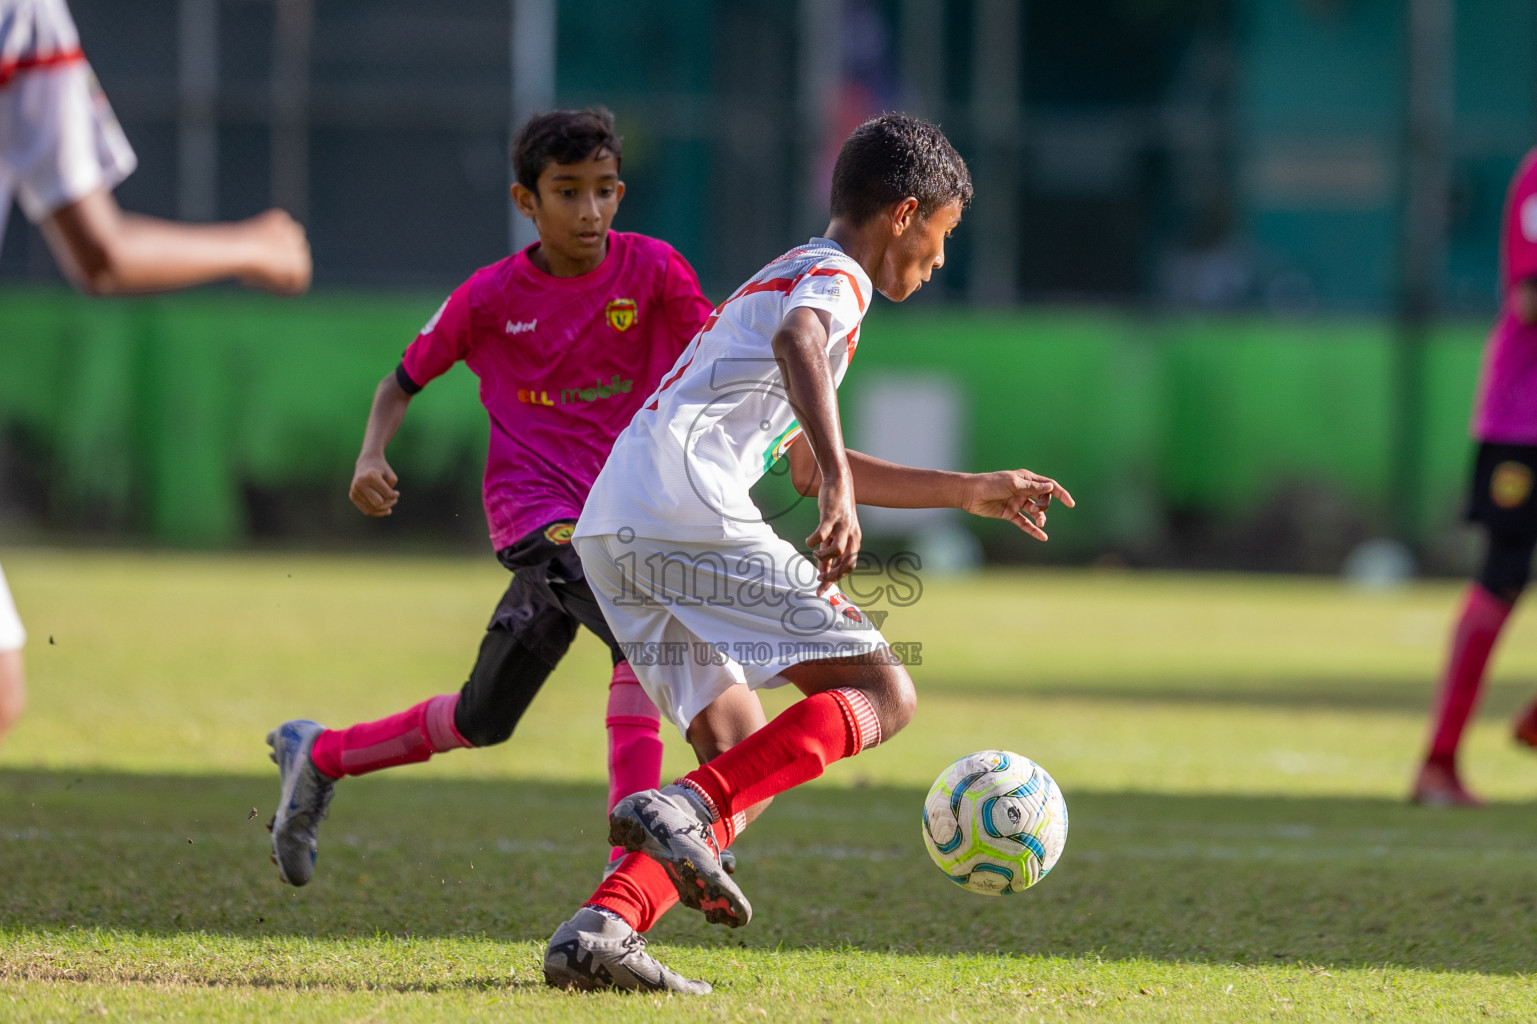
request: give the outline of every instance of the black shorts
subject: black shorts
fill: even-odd
[[[1483,442],[1478,447],[1467,516],[1470,521],[1481,523],[1494,533],[1525,537],[1537,537],[1537,498],[1534,494],[1534,483],[1537,479],[1537,445],[1520,445]]]
[[[570,541],[572,521],[560,521],[543,526],[497,552],[497,559],[515,575],[487,627],[511,632],[533,650],[558,646],[560,651],[550,650],[545,658],[552,666],[563,653],[571,638],[539,636],[548,629],[549,616],[553,611],[566,619],[573,635],[577,625],[585,626],[609,647],[615,665],[623,656],[583,572],[582,564]]]

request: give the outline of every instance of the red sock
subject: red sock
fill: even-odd
[[[628,662],[622,661],[614,666],[609,692],[606,723],[608,736],[608,764],[610,784],[608,810],[612,810],[619,800],[636,792],[657,788],[660,782],[663,745],[659,737],[659,712],[640,684]],[[616,846],[611,852],[611,859],[616,859],[625,853]]]
[[[402,764],[425,761],[435,753],[472,745],[459,734],[454,724],[454,713],[459,700],[459,693],[436,696],[396,715],[372,722],[361,723],[342,730],[324,730],[311,747],[311,761],[321,773],[334,779],[349,775],[359,775]]]
[[[880,723],[867,697],[859,690],[844,688],[816,694],[793,705],[757,733],[679,780],[699,794],[716,818],[714,832],[719,849],[727,848],[745,825],[745,811],[755,804],[820,775],[827,764],[877,744],[880,739]],[[662,913],[677,901],[676,889],[660,866],[643,854],[632,853],[585,904],[614,911],[639,932],[649,930]]]
[[[648,931],[666,910],[678,901],[676,889],[661,866],[644,853],[628,853],[623,862],[598,888],[585,905],[605,908],[617,914],[639,932]]]
[[[789,707],[761,730],[679,780],[700,795],[727,833],[722,848],[730,844],[744,819],[742,814],[753,805],[821,775],[827,764],[877,744],[880,740],[880,723],[865,693],[848,687],[817,693]]]
[[[1463,731],[1480,695],[1490,653],[1513,606],[1501,600],[1476,582],[1469,588],[1452,640],[1451,648],[1437,698],[1436,723],[1427,760],[1454,770],[1457,751]]]

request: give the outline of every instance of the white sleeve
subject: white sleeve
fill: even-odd
[[[837,267],[814,266],[803,275],[790,292],[785,305],[786,314],[796,308],[809,308],[823,310],[830,314],[832,321],[832,336],[845,334],[857,326],[863,315],[866,299],[861,293],[857,280],[851,272]]]
[[[87,63],[82,59],[57,66],[31,69],[16,75],[0,92],[0,161],[26,216],[35,222],[99,189],[113,190],[134,169],[137,161],[118,122]]]
[[[25,643],[26,635],[9,590],[2,570],[0,570],[0,652],[22,649]]]

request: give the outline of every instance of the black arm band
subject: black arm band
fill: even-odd
[[[414,395],[421,391],[423,386],[415,382],[408,374],[402,361],[395,370],[395,376],[398,386],[408,395]]]

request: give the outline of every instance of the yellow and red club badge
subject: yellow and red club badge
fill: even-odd
[[[635,300],[626,298],[612,299],[606,306],[606,320],[610,327],[619,332],[625,332],[638,322],[638,305]]]
[[[1505,461],[1496,466],[1491,474],[1490,487],[1490,497],[1497,507],[1508,510],[1519,507],[1527,501],[1532,491],[1533,483],[1533,474],[1531,469],[1523,463],[1512,461]]]

